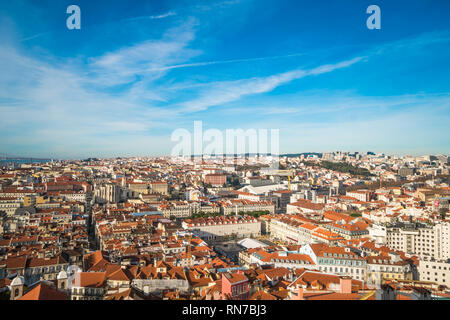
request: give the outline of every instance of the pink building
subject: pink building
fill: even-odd
[[[206,175],[205,176],[205,182],[206,184],[210,184],[214,186],[222,186],[225,182],[226,184],[226,175],[220,174],[208,174]]]
[[[222,273],[222,300],[248,300],[249,296],[248,278],[241,271],[237,273]]]

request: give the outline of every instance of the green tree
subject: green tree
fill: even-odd
[[[440,208],[442,209],[439,209],[439,212],[441,216],[442,221],[443,220],[445,219],[448,212],[448,209],[444,208]]]

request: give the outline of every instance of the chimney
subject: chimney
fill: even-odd
[[[352,279],[349,277],[341,277],[340,280],[340,293],[347,294],[353,293],[352,292]]]
[[[294,293],[293,297],[293,300],[304,300],[304,291],[303,287],[299,287],[297,290],[297,294],[295,295]]]
[[[304,291],[303,287],[300,287],[298,290],[298,300],[304,300]]]

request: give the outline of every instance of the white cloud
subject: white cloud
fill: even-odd
[[[99,57],[90,59],[89,70],[89,81],[101,86],[111,86],[129,83],[135,81],[137,76],[143,77],[148,81],[153,81],[162,77],[166,74],[166,67],[171,65],[185,62],[192,58],[201,54],[201,50],[193,50],[188,47],[191,42],[195,39],[195,34],[194,27],[196,23],[195,20],[190,20],[180,26],[170,29],[163,35],[161,39],[145,41],[129,47],[119,49],[115,51],[107,53]],[[149,73],[149,69],[155,72]]]
[[[146,20],[157,20],[162,19],[176,15],[176,12],[170,11],[164,14],[148,16],[142,16],[125,19],[121,20],[123,21],[127,21]]]
[[[266,77],[254,78],[241,80],[222,82],[218,82],[212,85],[212,88],[202,93],[200,97],[182,104],[182,110],[185,112],[193,112],[205,110],[210,107],[231,102],[237,100],[246,95],[265,93],[271,91],[279,86],[307,76],[317,75],[334,71],[334,70],[348,67],[362,60],[363,56],[334,64],[323,65],[310,70],[303,70],[299,69]]]

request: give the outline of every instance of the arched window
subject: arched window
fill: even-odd
[[[19,288],[16,288],[15,291],[14,295],[16,298],[19,294]]]

